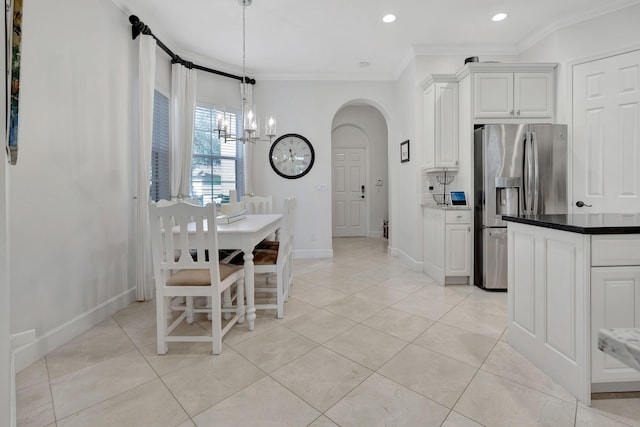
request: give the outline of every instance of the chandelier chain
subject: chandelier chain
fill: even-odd
[[[243,4],[243,42],[242,50],[243,54],[242,63],[242,71],[243,83],[247,84],[246,83],[245,60],[246,62],[246,5]]]

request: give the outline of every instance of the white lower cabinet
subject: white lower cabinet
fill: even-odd
[[[470,224],[447,224],[445,242],[446,249],[445,266],[445,276],[469,276],[471,268],[470,256],[471,234]]]
[[[464,284],[469,283],[469,277],[471,273],[471,210],[445,210],[433,208],[424,208],[424,254],[423,271],[440,284]]]
[[[598,337],[598,331],[602,328],[640,328],[640,265],[630,267],[592,267],[591,272],[591,319],[592,323],[591,334],[592,343],[597,343]],[[640,373],[632,368],[598,350],[597,345],[592,345],[592,382],[597,383],[640,380]]]
[[[598,349],[598,331],[603,328],[640,328],[640,235],[587,235],[510,222],[508,226],[508,342],[517,350],[559,384],[572,393],[582,402],[589,405],[592,392],[640,391],[640,373],[608,356]]]

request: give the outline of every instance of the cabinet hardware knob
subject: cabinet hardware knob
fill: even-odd
[[[514,110],[511,110],[510,112],[510,116],[511,114],[513,117],[514,113]]]
[[[520,115],[521,114],[520,110],[517,110],[517,115]]]

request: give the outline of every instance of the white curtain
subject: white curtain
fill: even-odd
[[[171,131],[171,195],[172,199],[190,198],[190,187],[194,129],[194,120],[196,100],[197,73],[195,69],[190,69],[176,62],[172,67],[170,127]]]
[[[154,295],[154,288],[152,279],[151,250],[148,209],[150,186],[151,158],[155,75],[155,65],[156,43],[152,36],[146,35],[141,35],[139,41],[139,92],[138,135],[137,184],[137,199],[136,279],[137,301],[151,300]]]
[[[244,176],[245,181],[244,195],[253,195],[253,161],[254,143],[244,143]],[[250,84],[246,84],[240,83],[241,98],[246,97],[247,103],[246,101],[245,107],[250,108],[253,104],[253,86]],[[244,125],[240,120],[241,132]],[[246,110],[242,112],[246,114]],[[244,93],[245,89],[247,93]]]

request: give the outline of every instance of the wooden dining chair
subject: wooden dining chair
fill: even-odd
[[[245,208],[248,214],[268,214],[273,213],[273,209],[272,196],[252,196],[248,195],[244,197]]]
[[[149,208],[153,263],[156,297],[157,345],[158,354],[165,354],[168,350],[168,342],[212,342],[212,354],[220,354],[222,350],[222,338],[235,323],[242,323],[244,319],[244,269],[240,266],[219,263],[216,217],[216,209],[214,204],[209,204],[203,207],[181,202],[162,206],[150,201]],[[212,322],[211,335],[203,336],[182,336],[171,334],[183,321],[193,321],[192,316],[199,313],[210,313]],[[197,308],[188,306],[174,321],[170,321],[171,298],[176,296],[191,299],[195,297],[210,297],[210,307]],[[222,308],[221,294],[236,284],[237,302],[236,307]],[[223,328],[222,317],[223,312],[231,312],[235,314]]]
[[[276,303],[255,304],[256,309],[277,309],[277,318],[282,318],[284,313],[284,302],[288,300],[293,271],[292,264],[293,230],[296,207],[296,200],[294,196],[284,199],[283,214],[277,241],[268,241],[258,245],[253,253],[254,270],[255,276],[264,276],[265,286],[254,285],[254,292],[276,293]],[[240,265],[244,262],[242,256],[238,256],[231,261]],[[272,274],[276,276],[275,286],[270,286],[271,282],[269,279]]]

